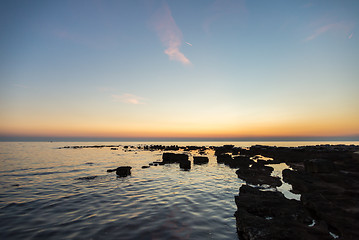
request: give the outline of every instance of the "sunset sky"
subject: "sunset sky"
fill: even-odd
[[[335,136],[359,136],[359,0],[260,1],[223,0],[215,1],[158,1],[152,0],[144,1],[34,1],[6,0],[0,3],[0,137],[18,136],[68,137],[155,138],[159,137],[182,138],[217,138]]]

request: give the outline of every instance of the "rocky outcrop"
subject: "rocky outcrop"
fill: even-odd
[[[311,240],[312,239],[331,239],[331,238],[327,229],[319,224],[310,228],[309,226],[314,220],[309,213],[298,201],[286,199],[280,192],[260,191],[259,189],[244,185],[240,189],[239,195],[234,198],[238,209],[235,214],[237,226],[237,232],[240,239],[251,240],[266,240],[289,239]]]
[[[196,164],[205,164],[209,162],[209,158],[204,156],[194,156],[193,159],[193,163]]]
[[[164,154],[163,152],[162,158],[164,163],[178,163],[188,160],[188,155],[186,154],[181,154],[171,153],[165,152]]]
[[[219,154],[221,155],[217,155],[217,163],[224,163],[228,162],[232,160],[232,156],[228,154]]]
[[[306,172],[311,173],[330,173],[334,171],[335,169],[334,165],[332,161],[327,159],[312,159],[308,160],[305,160],[304,163],[304,167]]]
[[[185,161],[181,161],[180,164],[180,168],[184,170],[190,170],[191,168],[191,161],[187,160],[183,160]]]
[[[120,167],[119,167],[115,169],[108,169],[107,172],[112,172],[116,171],[116,174],[120,177],[125,177],[129,175],[131,175],[131,171],[132,167],[128,166],[122,166]]]
[[[259,210],[259,206],[265,206],[275,212],[281,212],[281,207],[286,205],[286,200],[279,205],[271,201],[278,198],[274,195],[269,193],[257,193],[253,196],[253,192],[244,188],[236,199],[238,210],[236,214],[239,234],[245,239],[335,239],[359,239],[359,231],[357,224],[359,213],[358,201],[359,197],[359,159],[355,157],[358,146],[331,145],[291,148],[256,146],[250,148],[251,154],[260,154],[267,157],[274,157],[276,161],[285,162],[294,169],[285,169],[282,173],[284,181],[292,185],[292,192],[301,194],[299,204],[301,211],[314,220],[311,228],[302,225],[301,221],[288,218],[277,222],[273,220],[269,226],[260,216],[264,214]],[[248,183],[253,182],[250,175],[245,168],[240,168],[237,172],[240,178],[244,178]],[[271,207],[262,202],[260,198],[256,201],[256,196],[260,196],[270,202]],[[245,200],[241,195],[250,196],[252,202]],[[269,170],[263,170],[264,175],[268,175]],[[287,209],[296,209],[288,205]],[[263,160],[257,163],[264,164]],[[257,176],[262,176],[260,171]],[[253,202],[257,204],[253,207]]]
[[[131,175],[131,171],[132,167],[128,166],[121,166],[123,167],[118,167],[116,170],[116,174],[120,177],[125,177],[129,175]]]
[[[277,187],[282,185],[282,183],[279,177],[275,177],[271,176],[271,172],[273,171],[273,168],[259,163],[255,163],[250,167],[240,167],[236,172],[239,178],[240,178],[245,181],[249,184],[258,185],[268,185],[272,187]]]

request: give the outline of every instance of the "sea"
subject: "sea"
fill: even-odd
[[[275,146],[300,146],[326,144],[352,144],[359,145],[359,142],[295,142],[290,142],[0,142],[0,239],[137,239],[238,239],[234,214],[236,210],[234,196],[238,195],[239,189],[245,182],[237,177],[236,170],[222,164],[218,164],[213,150],[208,150],[204,153],[209,157],[209,164],[193,165],[189,171],[181,170],[177,164],[170,164],[141,168],[162,159],[162,150],[150,151],[137,148],[144,145],[213,146],[234,145],[238,147],[249,147],[257,144]],[[131,175],[126,177],[117,177],[115,172],[106,171],[121,166],[132,166]],[[287,184],[278,189],[287,197],[298,200],[298,196],[290,192],[291,186]],[[109,147],[95,148],[62,148],[66,146],[93,146],[96,145],[115,145],[119,148],[114,150]],[[283,165],[274,166],[274,175],[281,176],[281,171],[289,166]],[[190,160],[195,156],[199,155],[198,151],[189,151]]]

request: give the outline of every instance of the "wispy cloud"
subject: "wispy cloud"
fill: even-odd
[[[342,22],[339,22],[335,23],[327,24],[316,29],[311,35],[306,38],[305,37],[305,41],[309,41],[313,40],[318,37],[327,32],[332,31],[339,31],[339,32],[347,34],[352,28],[351,24],[346,23]]]
[[[348,37],[348,39],[351,39],[353,36],[353,31]]]
[[[187,45],[192,46],[192,44],[188,42],[185,42]]]
[[[178,27],[167,4],[165,2],[162,7],[158,10],[153,19],[153,23],[156,31],[161,41],[165,46],[166,48],[164,52],[166,54],[169,56],[170,60],[178,61],[184,64],[191,64],[190,60],[179,50],[182,42],[182,32]]]
[[[124,102],[122,103],[132,104],[136,104],[134,105],[140,104],[144,104],[144,102],[143,102],[145,99],[141,97],[132,94],[126,93],[125,94],[119,95],[113,94],[112,97],[113,101]]]

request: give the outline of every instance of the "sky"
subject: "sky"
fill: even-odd
[[[183,138],[329,137],[359,136],[359,1],[353,0],[250,1],[238,0],[159,1],[153,0],[103,1],[97,0],[79,1],[36,1],[4,0],[0,3],[0,137],[37,137]]]

